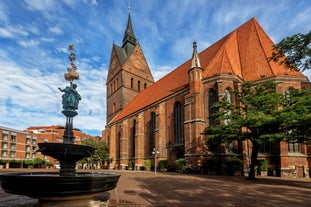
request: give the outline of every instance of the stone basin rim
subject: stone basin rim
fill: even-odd
[[[116,186],[120,176],[119,174],[109,173],[104,173],[98,172],[94,173],[90,172],[77,172],[75,176],[60,176],[58,172],[9,172],[0,174],[0,179],[1,185],[4,191],[11,194],[21,195],[25,195],[30,197],[35,198],[41,199],[47,197],[54,197],[63,199],[67,197],[78,197],[82,195],[95,194],[108,191],[114,189]]]

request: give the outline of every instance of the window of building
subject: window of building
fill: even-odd
[[[118,133],[118,137],[116,145],[117,145],[117,150],[116,154],[117,156],[117,160],[120,160],[121,158],[121,145],[122,133],[122,129],[121,127]]]
[[[35,145],[37,144],[37,138],[35,137],[33,137],[32,144]]]
[[[29,152],[30,150],[30,146],[26,146],[26,151]]]
[[[134,81],[132,77],[131,79],[131,89],[133,89],[134,85]]]
[[[217,102],[218,96],[217,92],[213,89],[210,89],[209,93],[208,94],[208,114],[209,126],[212,126],[217,124],[217,122],[215,118],[213,118],[213,114],[215,114],[217,112],[216,109],[213,108],[213,105]]]
[[[148,88],[147,87],[147,83],[144,83],[144,89]]]
[[[140,80],[138,80],[137,84],[137,88],[139,92],[141,89],[140,84]]]
[[[26,153],[25,156],[26,159],[30,159],[30,153]]]
[[[2,150],[1,156],[4,158],[8,157],[7,156],[7,151],[6,150]]]
[[[26,138],[26,144],[29,145],[30,145],[30,138]]]
[[[116,108],[116,104],[114,102],[112,105],[112,113],[115,113]]]
[[[14,151],[10,151],[10,158],[15,158],[16,156],[16,152]]]
[[[156,132],[156,116],[155,112],[153,112],[151,113],[150,122],[150,137],[149,152],[151,155],[153,148],[155,148],[155,144]]]
[[[232,104],[232,102],[231,93],[229,89],[226,89],[224,92],[224,102],[225,100],[228,104]],[[228,125],[230,121],[230,119],[225,119],[224,122],[225,125]],[[226,113],[226,115],[229,115],[227,116],[231,115],[232,111],[231,110],[227,110]]]
[[[270,143],[263,143],[265,144],[260,144],[259,147],[259,152],[262,153],[271,153],[272,151],[272,144]]]
[[[11,142],[16,142],[16,135],[12,135],[11,133]]]
[[[8,149],[8,143],[4,142],[2,142],[2,149]]]
[[[174,142],[177,143],[184,143],[184,114],[183,105],[179,102],[177,102],[174,107]]]
[[[226,142],[225,147],[226,153],[232,153],[233,152],[233,148],[234,144],[233,146],[233,141],[231,141],[227,143]]]
[[[12,143],[10,145],[10,150],[11,150],[15,151],[16,149],[16,144]]]
[[[288,152],[294,153],[295,152],[301,152],[301,143],[297,140],[288,140]]]
[[[132,133],[131,146],[131,154],[133,158],[137,155],[135,153],[136,151],[136,145],[135,140],[137,139],[135,139],[137,135],[137,127],[138,125],[136,120],[134,120],[133,123]]]
[[[8,134],[7,133],[3,133],[2,136],[2,141],[8,141]]]

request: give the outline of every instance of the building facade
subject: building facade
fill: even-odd
[[[248,167],[251,147],[248,140],[224,145],[218,153],[211,153],[205,144],[207,139],[201,132],[215,121],[210,117],[213,112],[212,105],[226,95],[233,103],[235,98],[230,96],[230,91],[239,89],[242,83],[246,81],[258,82],[269,81],[278,81],[277,92],[284,94],[288,89],[301,89],[309,84],[309,80],[302,73],[295,71],[289,71],[277,63],[268,61],[268,57],[272,54],[273,43],[254,17],[248,21],[201,52],[197,52],[196,42],[193,43],[193,50],[191,58],[158,81],[153,83],[151,73],[144,58],[139,59],[145,64],[137,64],[137,58],[131,58],[136,55],[135,50],[139,52],[139,57],[143,57],[141,46],[132,44],[134,49],[125,56],[120,55],[127,51],[124,47],[127,43],[123,41],[123,47],[113,46],[110,65],[107,80],[107,124],[102,134],[108,145],[113,167],[119,169],[124,169],[130,162],[134,163],[135,169],[139,169],[144,165],[144,161],[148,159],[155,163],[153,152],[155,148],[160,152],[156,161],[163,159],[167,160],[170,168],[175,168],[175,161],[180,158],[185,158],[188,168],[199,169],[203,173],[209,159],[216,159],[221,163],[219,173],[224,174],[224,163],[229,159],[237,157],[243,160],[245,171]],[[259,159],[265,159],[269,161],[269,175],[286,176],[309,177],[310,149],[305,143],[288,143],[286,139],[268,146],[263,146],[260,150]],[[144,90],[137,90],[133,93],[124,93],[128,88],[133,89],[132,79],[147,83]],[[127,65],[144,66],[141,73],[130,74]],[[132,23],[129,16],[126,32]],[[112,81],[119,77],[115,88]],[[129,74],[128,76],[121,76],[121,74]],[[120,50],[118,55],[116,47]],[[120,57],[125,57],[122,62]],[[117,61],[118,66],[114,67]]]
[[[55,125],[50,126],[36,126],[30,127],[23,131],[5,127],[0,126],[0,143],[1,149],[0,162],[1,168],[22,168],[27,165],[25,163],[28,161],[32,161],[37,158],[39,158],[51,163],[53,167],[54,166],[59,164],[57,160],[49,156],[46,156],[36,151],[39,149],[36,143],[50,142],[59,143],[63,143],[63,136],[65,129],[63,126]],[[98,140],[98,137],[91,136],[84,133],[78,130],[74,130],[75,144],[81,144],[81,140],[90,138]]]
[[[38,140],[38,136],[34,134],[6,127],[0,126],[0,143],[1,149],[0,162],[1,168],[19,167],[23,167],[23,162],[26,160],[32,160],[38,157],[37,152],[36,154]]]

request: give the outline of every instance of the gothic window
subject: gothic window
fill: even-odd
[[[174,142],[177,143],[184,143],[184,120],[183,105],[179,102],[177,102],[174,107]]]
[[[155,143],[156,129],[156,116],[155,112],[153,112],[151,113],[150,122],[150,137],[149,152],[151,153],[153,148],[155,147]]]
[[[232,103],[231,93],[229,89],[226,89],[224,92],[224,101],[225,101],[229,104],[231,105]],[[225,119],[224,122],[225,125],[228,125],[230,121],[230,119]],[[226,113],[226,115],[230,115],[231,114],[231,110],[227,110]]]
[[[217,123],[216,119],[212,117],[214,113],[215,114],[216,112],[216,108],[215,110],[212,106],[216,103],[218,98],[217,97],[217,93],[214,89],[210,89],[209,93],[208,94],[208,112],[209,126],[212,126],[217,124]]]
[[[117,148],[117,153],[116,151],[117,158],[115,159],[120,160],[121,156],[121,140],[122,136],[121,138],[122,134],[122,129],[121,127],[118,133],[117,144],[116,142]]]
[[[132,134],[131,147],[131,154],[133,158],[136,156],[135,153],[136,150],[135,139],[137,135],[137,122],[135,119],[133,122]]]

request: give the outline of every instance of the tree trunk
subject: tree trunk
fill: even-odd
[[[255,174],[256,174],[256,170],[255,168],[257,164],[258,153],[259,149],[259,144],[257,142],[253,141],[252,144],[251,162],[250,166],[250,170],[249,174],[248,179],[253,180],[255,180],[256,179]]]

